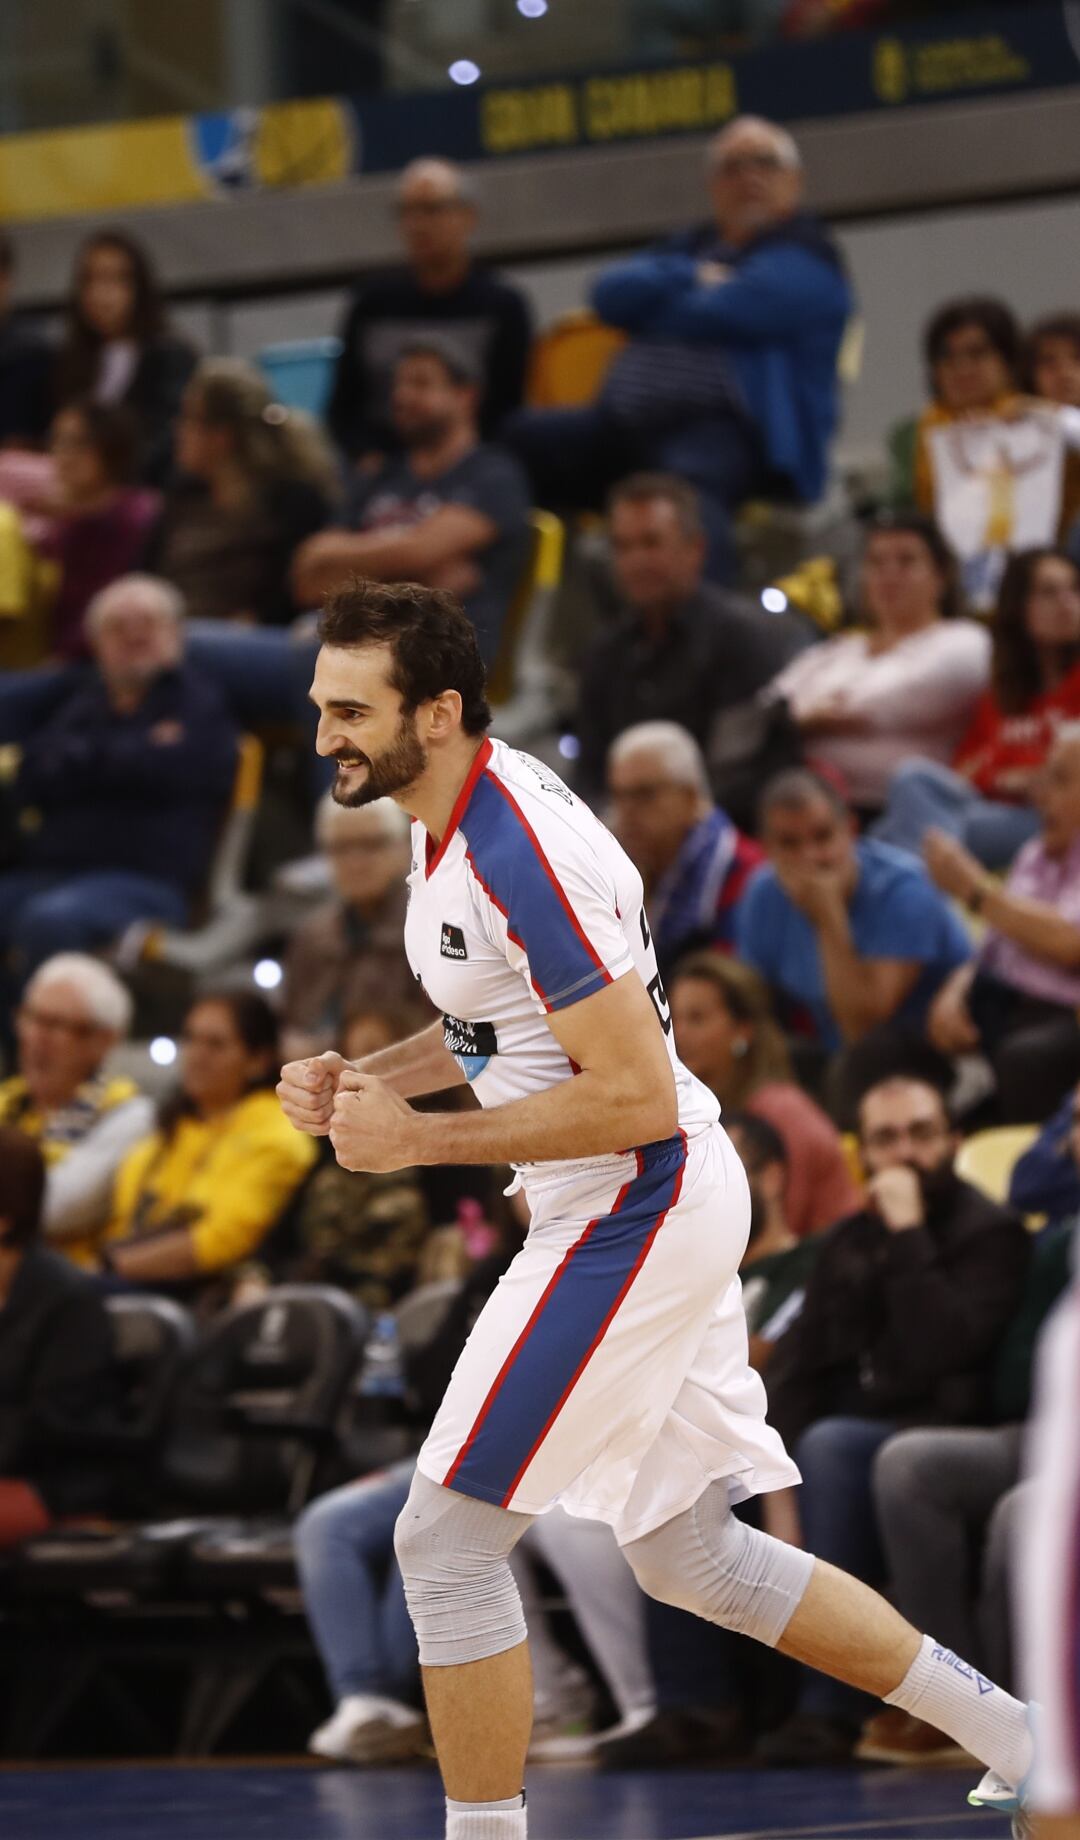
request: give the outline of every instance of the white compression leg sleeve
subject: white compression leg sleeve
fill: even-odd
[[[689,1509],[622,1549],[644,1590],[657,1599],[775,1647],[806,1590],[815,1564],[814,1556],[748,1526],[731,1513],[725,1481],[713,1482]]]
[[[533,1519],[464,1496],[433,1483],[417,1470],[407,1502],[395,1528],[395,1550],[402,1573],[408,1607],[417,1634],[420,1660],[424,1667],[454,1666],[489,1658],[524,1643],[527,1632],[519,1595],[507,1558]]]

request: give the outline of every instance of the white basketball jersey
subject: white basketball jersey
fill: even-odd
[[[720,1112],[714,1096],[682,1066],[675,1052],[671,1019],[644,910],[641,877],[612,834],[546,765],[500,742],[485,738],[437,849],[422,824],[414,824],[405,943],[410,965],[431,1001],[443,1012],[445,1041],[484,1106],[502,1105],[573,1077],[578,1072],[550,1031],[544,1017],[580,1001],[635,970],[649,993],[666,1040],[677,1086],[680,1128],[690,1139],[716,1122]],[[576,1162],[530,1167],[547,1178],[583,1168]]]

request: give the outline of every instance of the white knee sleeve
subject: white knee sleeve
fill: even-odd
[[[746,1525],[731,1513],[725,1481],[712,1483],[690,1509],[622,1549],[643,1589],[655,1598],[775,1648],[806,1589],[814,1566],[813,1556]]]
[[[526,1626],[518,1592],[507,1558],[533,1518],[483,1503],[435,1484],[417,1471],[405,1506],[395,1527],[395,1549],[403,1578],[408,1606],[418,1640],[420,1661],[425,1667],[452,1666],[488,1658],[514,1647],[526,1640]]]

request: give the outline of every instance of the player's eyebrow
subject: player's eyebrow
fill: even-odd
[[[328,711],[336,713],[344,713],[351,711],[369,713],[372,707],[360,700],[340,699],[332,699],[325,706]],[[313,693],[308,692],[308,699],[317,709],[322,707]]]

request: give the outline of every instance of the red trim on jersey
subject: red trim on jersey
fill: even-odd
[[[635,1152],[637,1160],[635,1173],[621,1188],[608,1215],[597,1217],[590,1221],[577,1240],[567,1251],[554,1272],[498,1373],[466,1439],[444,1477],[442,1486],[452,1488],[456,1476],[476,1440],[505,1380],[555,1289],[566,1273],[573,1258],[587,1242],[599,1224],[620,1211],[631,1188],[642,1172],[641,1154]]]
[[[602,976],[605,984],[612,983],[611,975],[588,939],[566,894],[552,868],[533,830],[517,802],[507,787],[496,774],[488,772],[487,776],[514,813],[528,838],[544,872],[552,887],[578,939]]]
[[[471,798],[474,789],[492,754],[492,742],[485,736],[456,799],[445,831],[436,849],[430,834],[426,835],[426,856],[425,879],[429,879],[443,858],[450,842],[458,827]]]
[[[470,848],[466,846],[465,854],[467,863],[484,894],[506,921],[508,938],[528,957],[527,950],[523,941],[511,926],[509,914],[481,873]],[[537,995],[546,1008],[550,1011],[551,1006],[544,991],[532,974],[530,966],[530,980]]]
[[[582,1375],[601,1344],[608,1329],[641,1269],[655,1239],[668,1214],[679,1202],[685,1166],[684,1161],[676,1177],[669,1206],[657,1218],[632,1267],[595,1336],[510,1485],[500,1505],[504,1508],[508,1507],[524,1476],[536,1457]],[[638,1175],[643,1172],[641,1153],[636,1151]],[[685,1157],[686,1147],[685,1133],[681,1133]],[[620,1202],[626,1190],[619,1197]]]

